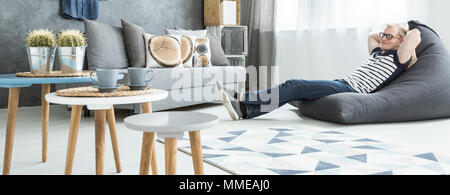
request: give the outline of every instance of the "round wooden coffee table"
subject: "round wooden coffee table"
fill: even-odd
[[[154,142],[155,132],[157,136],[165,139],[165,169],[166,175],[176,175],[176,162],[177,140],[178,138],[182,138],[185,132],[189,132],[190,142],[195,175],[204,175],[202,149],[200,135],[200,131],[215,126],[218,122],[218,117],[211,114],[196,112],[160,112],[158,113],[143,114],[125,118],[124,122],[126,127],[130,129],[144,132],[144,137],[141,156],[140,174],[143,175],[149,174],[150,158],[154,153]]]
[[[48,135],[49,123],[49,103],[45,100],[44,96],[50,92],[51,84],[60,84],[83,83],[90,83],[93,81],[88,77],[79,76],[81,77],[20,77],[15,74],[0,74],[0,88],[9,88],[8,109],[5,146],[4,152],[3,173],[5,176],[10,174],[11,163],[15,132],[16,120],[18,109],[20,90],[23,88],[30,87],[33,85],[41,85],[41,96],[42,112],[41,116],[42,122],[42,162],[47,162]],[[122,79],[122,75],[117,79]]]

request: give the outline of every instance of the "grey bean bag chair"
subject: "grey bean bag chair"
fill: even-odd
[[[381,123],[414,121],[450,117],[450,55],[436,32],[429,27],[417,21],[409,21],[410,30],[416,28],[421,31],[422,43],[417,47],[416,52],[418,59],[417,63],[402,75],[383,89],[373,94],[366,94],[348,93],[338,94],[319,99],[320,100],[299,102],[298,105],[302,114],[309,117],[330,122],[346,124]]]

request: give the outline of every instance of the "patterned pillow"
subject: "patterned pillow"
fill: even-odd
[[[190,38],[193,42],[194,47],[193,50],[192,59],[188,59],[184,58],[183,62],[185,67],[208,67],[212,66],[211,58],[212,58],[211,48],[209,36],[208,38],[207,34],[207,30],[198,30],[170,29],[166,29],[166,35],[181,35],[186,38]],[[182,48],[190,47],[188,45],[184,46],[183,45],[190,42],[186,40],[182,42]],[[185,52],[181,52],[183,53],[187,56]]]
[[[196,38],[194,42],[193,64],[194,67],[208,67],[212,66],[211,59],[211,55],[210,42],[209,38]]]
[[[144,35],[146,52],[146,64],[147,68],[153,68],[164,67],[169,68],[182,67],[181,48],[181,36],[169,35],[171,36],[157,36],[145,33]]]

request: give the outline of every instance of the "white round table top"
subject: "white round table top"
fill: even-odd
[[[65,97],[56,95],[56,93],[50,93],[45,96],[46,99],[49,103],[67,105],[84,105],[88,106],[88,109],[93,110],[106,110],[110,109],[113,105],[134,104],[139,103],[152,102],[162,100],[167,98],[169,94],[167,91],[157,89],[150,94],[137,96],[115,97]]]
[[[158,112],[156,113],[151,113],[132,116],[125,118],[124,121],[126,127],[133,130],[148,132],[167,133],[172,133],[203,130],[217,125],[218,121],[218,117],[214,115],[205,113],[195,112]]]

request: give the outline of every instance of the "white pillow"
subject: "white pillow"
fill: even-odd
[[[207,35],[207,30],[194,30],[176,29],[167,29],[165,30],[167,35],[183,35],[194,36],[202,38],[205,38]]]
[[[146,64],[147,68],[159,68],[163,67],[170,68],[177,68],[182,67],[181,52],[181,36],[172,35],[164,36],[157,36],[145,33],[144,36],[145,41],[146,57]]]

